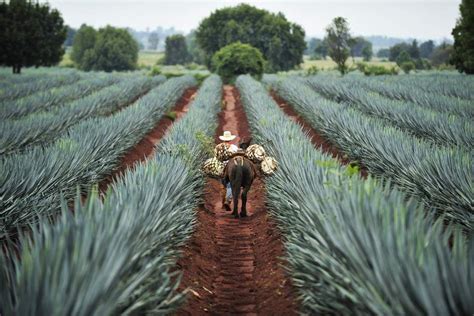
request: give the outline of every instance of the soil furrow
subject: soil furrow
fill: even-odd
[[[131,168],[136,164],[152,156],[154,152],[155,147],[164,136],[175,121],[179,120],[187,111],[197,91],[197,87],[193,87],[187,89],[175,105],[170,111],[177,113],[174,122],[172,119],[165,115],[160,119],[152,130],[145,135],[143,139],[127,152],[122,158],[117,168],[105,179],[99,183],[99,190],[101,193],[105,193],[108,187],[122,175],[127,169]]]
[[[320,133],[315,129],[302,117],[282,98],[274,91],[271,91],[270,93],[275,102],[276,102],[284,113],[292,120],[301,126],[306,134],[307,134],[310,140],[315,147],[316,148],[324,153],[331,155],[334,158],[340,161],[340,163],[346,165],[351,163],[350,159],[343,153],[334,145],[329,141]],[[366,168],[362,164],[358,163],[360,169],[360,173],[363,178],[367,178],[368,173]]]
[[[265,191],[264,182],[258,178],[254,182],[248,196],[247,208],[249,217],[241,219],[234,219],[231,214],[222,207],[221,194],[222,184],[214,179],[207,179],[203,202],[197,210],[198,221],[195,233],[190,241],[183,249],[184,254],[177,265],[183,273],[183,278],[180,286],[181,290],[189,289],[188,302],[176,314],[181,315],[201,315],[205,314],[222,315],[244,314],[249,315],[295,315],[296,311],[294,291],[289,280],[282,267],[283,246],[279,232],[267,212],[265,204]],[[219,115],[219,125],[216,131],[215,140],[216,144],[222,142],[217,138],[227,129],[241,138],[251,136],[248,122],[237,91],[233,86],[225,86],[223,100],[225,107]]]

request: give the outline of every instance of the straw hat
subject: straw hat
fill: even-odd
[[[219,139],[223,141],[230,141],[236,138],[237,137],[236,135],[232,135],[230,131],[224,131],[223,135],[218,137],[220,138]]]

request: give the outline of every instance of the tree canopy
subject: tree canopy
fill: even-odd
[[[474,74],[474,1],[470,0],[463,0],[459,7],[460,9],[460,16],[452,32],[454,39],[453,52],[451,61],[460,72],[464,72],[468,74]]]
[[[351,36],[349,30],[348,24],[345,18],[341,17],[336,17],[330,25],[326,29],[327,35],[326,37],[329,49],[329,55],[337,65],[337,68],[343,76],[347,72],[347,68],[346,61],[349,56],[350,52],[350,48]]]
[[[179,34],[175,34],[177,35],[168,36],[165,41],[165,57],[164,64],[168,65],[183,64],[188,63],[189,57],[187,47],[186,40],[184,36]]]
[[[83,24],[76,33],[73,42],[71,56],[71,60],[80,66],[82,63],[85,52],[94,48],[96,42],[97,36],[97,31],[93,27]]]
[[[237,5],[239,6],[220,9],[215,11],[201,22],[196,32],[197,41],[206,54],[206,65],[210,65],[213,54],[223,47],[234,42],[238,41],[249,44],[259,50],[268,62],[268,70],[272,71],[289,70],[300,64],[303,60],[303,53],[306,47],[305,38],[305,33],[301,26],[289,22],[282,13],[274,14],[269,12],[246,4]]]
[[[244,74],[249,74],[260,78],[263,73],[265,61],[261,52],[257,49],[248,44],[243,44],[239,42],[235,42],[222,48],[217,52],[214,55],[212,59],[212,69],[222,77],[226,83],[232,81],[239,75]]]
[[[58,63],[61,59],[64,53],[63,44],[66,38],[66,27],[64,26],[62,17],[58,10],[50,8],[48,4],[33,3],[25,0],[11,0],[10,2],[0,2],[0,64],[14,68],[12,73],[20,73],[22,67],[37,66],[51,66]]]
[[[71,57],[76,64],[80,69],[88,71],[92,70],[113,71],[119,71],[132,70],[136,68],[138,57],[138,44],[129,33],[128,30],[107,26],[96,31],[91,27],[83,25],[78,31],[75,37]]]

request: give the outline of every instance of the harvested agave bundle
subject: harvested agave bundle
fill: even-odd
[[[225,166],[223,162],[218,159],[214,157],[206,160],[203,165],[202,168],[203,173],[211,177],[216,177],[220,178],[223,177],[224,168]]]
[[[271,175],[276,171],[278,166],[278,162],[272,157],[265,157],[261,163],[260,166],[261,170],[264,175]]]
[[[221,161],[221,162],[226,161],[230,159],[234,153],[230,151],[230,145],[226,143],[223,143],[216,145],[214,149],[214,157]]]
[[[251,161],[255,163],[259,163],[263,161],[266,155],[264,148],[260,145],[256,144],[253,144],[248,147],[245,153],[246,157],[250,159]]]

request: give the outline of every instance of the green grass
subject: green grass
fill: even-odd
[[[138,61],[138,65],[140,68],[145,67],[151,67],[155,65],[156,65],[157,61],[163,57],[164,57],[164,52],[144,51],[140,51],[139,54]]]

